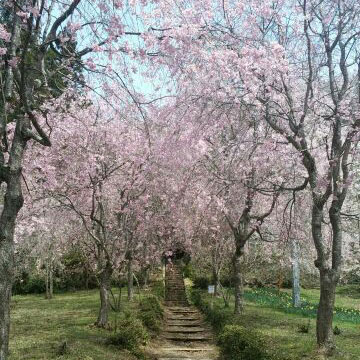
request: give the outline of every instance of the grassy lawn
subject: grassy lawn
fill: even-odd
[[[360,286],[352,286],[348,285],[346,286],[339,286],[337,289],[336,302],[336,306],[342,308],[352,308],[360,311]],[[308,301],[312,303],[317,304],[319,300],[320,296],[320,289],[301,289],[301,296],[305,298]],[[286,290],[282,290],[290,294],[291,294],[291,288]]]
[[[10,360],[45,359],[92,360],[131,360],[135,358],[126,351],[105,344],[106,339],[112,332],[95,328],[92,324],[96,321],[99,302],[98,290],[91,290],[60,294],[56,294],[52,300],[47,300],[42,296],[35,295],[13,296],[11,337],[10,344],[11,353]],[[136,307],[137,300],[130,304],[125,299],[125,292],[123,292],[123,307],[129,310]],[[62,357],[59,353],[59,349],[64,341],[67,341],[69,352]],[[115,313],[111,312],[111,324],[115,324]]]
[[[309,315],[289,312],[286,308],[282,309],[278,308],[278,304],[275,300],[271,303],[264,303],[263,295],[260,291],[258,300],[255,296],[246,301],[245,313],[239,318],[238,322],[245,327],[254,329],[265,335],[268,339],[267,344],[275,351],[285,356],[286,359],[292,360],[309,359],[317,359],[316,346],[316,336],[315,332],[316,320],[310,311]],[[360,360],[360,317],[349,317],[349,320],[335,320],[333,324],[341,330],[341,334],[335,337],[337,348],[337,353],[330,359],[337,360]],[[359,309],[360,303],[360,297],[348,294],[352,292],[340,287],[339,286],[336,306],[340,308],[349,309]],[[319,297],[319,290],[303,290],[302,295],[305,300],[312,304],[316,305]],[[310,329],[309,333],[299,333],[299,325],[306,325],[310,320]],[[223,307],[223,302],[221,298],[216,298],[214,304],[215,307]],[[230,308],[222,310],[233,312],[234,301],[232,299],[230,303]],[[208,296],[205,292],[204,297]],[[274,293],[273,297],[276,298]]]
[[[132,360],[136,359],[128,352],[105,344],[106,339],[112,332],[96,328],[92,325],[96,320],[99,301],[98,290],[91,290],[60,294],[56,294],[53,300],[47,300],[41,295],[13,296],[11,340],[11,353],[10,360],[43,359],[94,360]],[[258,298],[254,297],[246,301],[245,313],[241,317],[239,321],[242,325],[256,329],[268,337],[268,346],[285,355],[289,360],[316,359],[315,318],[302,314],[287,312],[287,308],[279,309],[275,301],[269,304],[263,303],[264,295],[260,294]],[[341,334],[335,337],[339,352],[332,359],[337,360],[360,360],[360,321],[345,320],[341,317],[334,322],[341,329]],[[336,306],[345,309],[360,309],[360,295],[357,288],[339,287]],[[308,303],[316,305],[319,297],[319,290],[302,290],[302,296]],[[128,304],[124,291],[122,303],[125,310],[132,311],[137,311],[137,296],[134,302]],[[67,341],[69,352],[64,355],[59,355],[59,349],[63,341]],[[306,325],[310,318],[310,333],[305,334],[298,331],[300,325]],[[217,298],[214,305],[222,309],[223,303],[221,298]],[[115,325],[115,313],[111,312],[111,325]],[[233,301],[231,301],[231,308],[222,310],[232,312]],[[284,295],[289,294],[290,290],[283,290]],[[270,294],[276,300],[276,295]],[[209,296],[204,293],[204,297]]]

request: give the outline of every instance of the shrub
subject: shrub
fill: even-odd
[[[218,340],[221,352],[225,360],[267,360],[271,357],[265,352],[265,343],[261,335],[257,331],[250,330],[238,325],[226,325]]]
[[[28,275],[24,277],[24,280],[20,278],[15,281],[13,287],[13,293],[16,294],[40,294],[45,292],[45,284],[44,277],[39,275],[40,274],[36,274],[30,276]]]
[[[205,315],[207,321],[210,322],[216,332],[220,332],[226,324],[231,324],[234,319],[233,312],[229,309],[225,309],[221,307],[217,306],[211,306],[208,300],[204,300],[203,297],[204,293],[199,290],[191,290],[191,299],[194,305],[199,308],[201,312]]]
[[[306,324],[302,324],[298,326],[298,332],[303,333],[309,333],[310,327],[310,318]]]
[[[121,320],[118,325],[119,330],[108,339],[108,343],[119,347],[123,349],[126,349],[132,352],[137,352],[139,347],[142,345],[145,345],[148,339],[148,335],[147,331],[142,323],[139,319],[131,317],[127,317]]]
[[[164,299],[165,288],[164,283],[163,281],[157,281],[153,283],[152,284],[152,291],[154,295],[160,299]]]
[[[141,312],[140,314],[140,318],[144,325],[149,329],[157,333],[161,332],[160,331],[160,327],[161,323],[157,317],[155,316],[154,312],[148,311],[146,312]]]
[[[191,263],[188,264],[183,267],[183,276],[186,278],[193,279],[194,277],[194,271],[193,267]]]
[[[203,276],[201,277],[197,277],[193,280],[193,284],[194,288],[203,289],[203,290],[208,289],[208,285],[210,284],[210,279],[207,277]]]
[[[163,316],[164,311],[158,297],[154,295],[148,295],[142,299],[141,300],[139,304],[140,309],[143,313],[148,311],[153,312],[156,316],[156,317],[160,319],[164,317]]]
[[[149,329],[158,333],[160,330],[160,325],[161,321],[160,321],[163,317],[164,310],[158,298],[154,295],[148,295],[140,301],[139,305],[140,311],[140,318],[145,326]]]

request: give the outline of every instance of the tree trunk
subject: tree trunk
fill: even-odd
[[[150,268],[151,267],[147,266],[144,271],[144,288],[147,288],[148,287],[150,272]]]
[[[45,269],[45,291],[46,289],[45,298],[48,299],[49,299],[49,270],[48,264],[46,262]]]
[[[217,269],[214,266],[213,268],[213,274],[214,290],[214,296],[217,296],[219,291],[220,286],[218,285],[220,285],[219,276]]]
[[[296,307],[300,307],[301,305],[300,290],[301,292],[300,285],[300,274],[299,253],[299,247],[298,243],[296,239],[292,239],[291,248],[292,271],[292,298],[293,306]]]
[[[110,302],[109,298],[111,282],[112,269],[108,264],[103,270],[99,276],[100,294],[100,307],[98,317],[96,322],[96,326],[104,328],[108,327],[108,315]]]
[[[8,355],[8,348],[10,325],[10,303],[12,283],[14,274],[14,237],[15,223],[17,215],[23,204],[23,199],[21,183],[21,169],[26,141],[22,139],[21,130],[22,123],[19,120],[17,123],[10,153],[8,168],[5,175],[7,186],[4,200],[4,204],[0,218],[0,360],[6,360]]]
[[[131,301],[133,298],[133,292],[134,294],[133,287],[134,278],[133,273],[133,260],[131,255],[128,260],[128,277],[127,281],[128,301]]]
[[[85,284],[85,289],[88,290],[89,288],[89,273],[87,265],[86,265],[84,270]]]
[[[47,261],[45,267],[46,265],[46,272],[45,279],[46,291],[45,298],[48,299],[52,299],[53,295],[53,281],[52,266],[51,262]]]
[[[212,254],[212,275],[214,287],[214,296],[217,296],[219,291],[220,286],[219,275],[219,270],[218,266],[216,249],[213,249]]]
[[[235,314],[240,314],[242,313],[244,308],[243,293],[243,279],[241,266],[241,262],[242,252],[237,251],[235,255],[234,254],[233,265],[234,276],[235,296],[235,308],[234,310]]]
[[[53,265],[51,261],[49,271],[49,297],[50,295],[49,299],[52,299],[53,297]]]
[[[0,360],[6,360],[8,352],[8,347],[10,324],[10,303],[12,283],[13,273],[13,266],[14,262],[13,257],[14,250],[13,249],[13,241],[1,240],[0,245]]]
[[[337,282],[336,278],[332,269],[327,269],[325,270],[320,270],[320,298],[318,310],[317,315],[317,342],[320,349],[326,354],[331,354],[335,348],[333,336],[333,314],[335,302],[335,293]]]

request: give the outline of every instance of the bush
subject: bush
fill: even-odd
[[[302,324],[298,326],[298,332],[303,333],[309,333],[310,329],[310,319],[307,320],[309,321],[305,324]]]
[[[148,311],[152,312],[156,314],[157,318],[162,319],[163,317],[164,311],[158,297],[154,295],[148,295],[142,299],[141,300],[139,304],[140,309],[143,313]]]
[[[39,275],[36,274],[31,276],[27,275],[22,278],[16,279],[16,280],[13,285],[13,294],[17,294],[21,295],[26,294],[40,294],[45,292],[45,282],[43,277]]]
[[[164,299],[165,288],[164,283],[163,281],[157,281],[153,283],[152,284],[152,291],[155,296],[161,299]]]
[[[209,285],[210,285],[210,279],[207,277],[204,276],[200,277],[196,277],[193,281],[193,287],[199,289],[207,290]]]
[[[265,350],[265,343],[261,335],[257,331],[250,330],[238,325],[226,325],[218,340],[220,346],[220,350],[225,360],[266,360],[271,359]]]
[[[156,333],[160,333],[161,323],[159,320],[154,314],[153,312],[149,311],[147,312],[141,312],[140,314],[140,318],[144,325],[150,330],[154,331]]]
[[[140,317],[144,325],[149,329],[153,331],[158,333],[160,330],[161,319],[163,318],[164,311],[162,306],[158,298],[154,295],[148,295],[140,301],[139,305],[140,311]]]
[[[207,321],[210,322],[216,332],[218,333],[222,331],[225,325],[231,324],[234,320],[233,312],[229,309],[225,309],[221,307],[217,306],[211,306],[208,300],[203,300],[203,293],[199,290],[193,290],[191,293],[191,299],[194,305],[200,309],[205,316]]]
[[[193,279],[194,277],[194,269],[191,263],[187,264],[183,267],[183,274],[184,278],[186,278]]]
[[[132,352],[137,352],[139,347],[142,345],[145,345],[148,339],[148,333],[143,324],[139,319],[131,317],[127,317],[120,321],[118,325],[119,330],[108,339],[108,343],[119,347],[123,349],[126,349]]]

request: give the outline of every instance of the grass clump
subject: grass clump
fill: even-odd
[[[129,316],[119,322],[119,330],[114,334],[110,336],[108,340],[108,344],[114,345],[122,349],[126,349],[133,353],[138,353],[140,347],[146,344],[149,338],[148,333],[141,320]]]
[[[218,341],[224,360],[231,360],[235,359],[240,360],[270,360],[271,358],[265,349],[266,349],[265,342],[261,334],[253,330],[250,330],[238,325],[226,325],[219,337]]]
[[[158,297],[154,295],[148,295],[140,301],[139,306],[140,312],[139,316],[145,326],[150,330],[154,331],[155,333],[159,333],[160,329],[161,321],[163,318],[164,311],[162,306]]]
[[[302,324],[298,326],[298,332],[301,333],[307,333],[305,334],[309,333],[310,329],[310,318],[306,324]]]
[[[159,281],[154,281],[151,286],[152,292],[154,295],[160,299],[164,299],[165,293],[165,289],[164,282],[161,280],[157,280]]]
[[[208,300],[203,298],[204,293],[200,290],[192,290],[190,295],[192,301],[195,306],[199,308],[201,312],[205,315],[207,321],[211,324],[214,329],[216,333],[220,333],[227,324],[231,324],[234,320],[233,312],[229,309],[225,309],[218,306],[219,305],[212,306]]]

